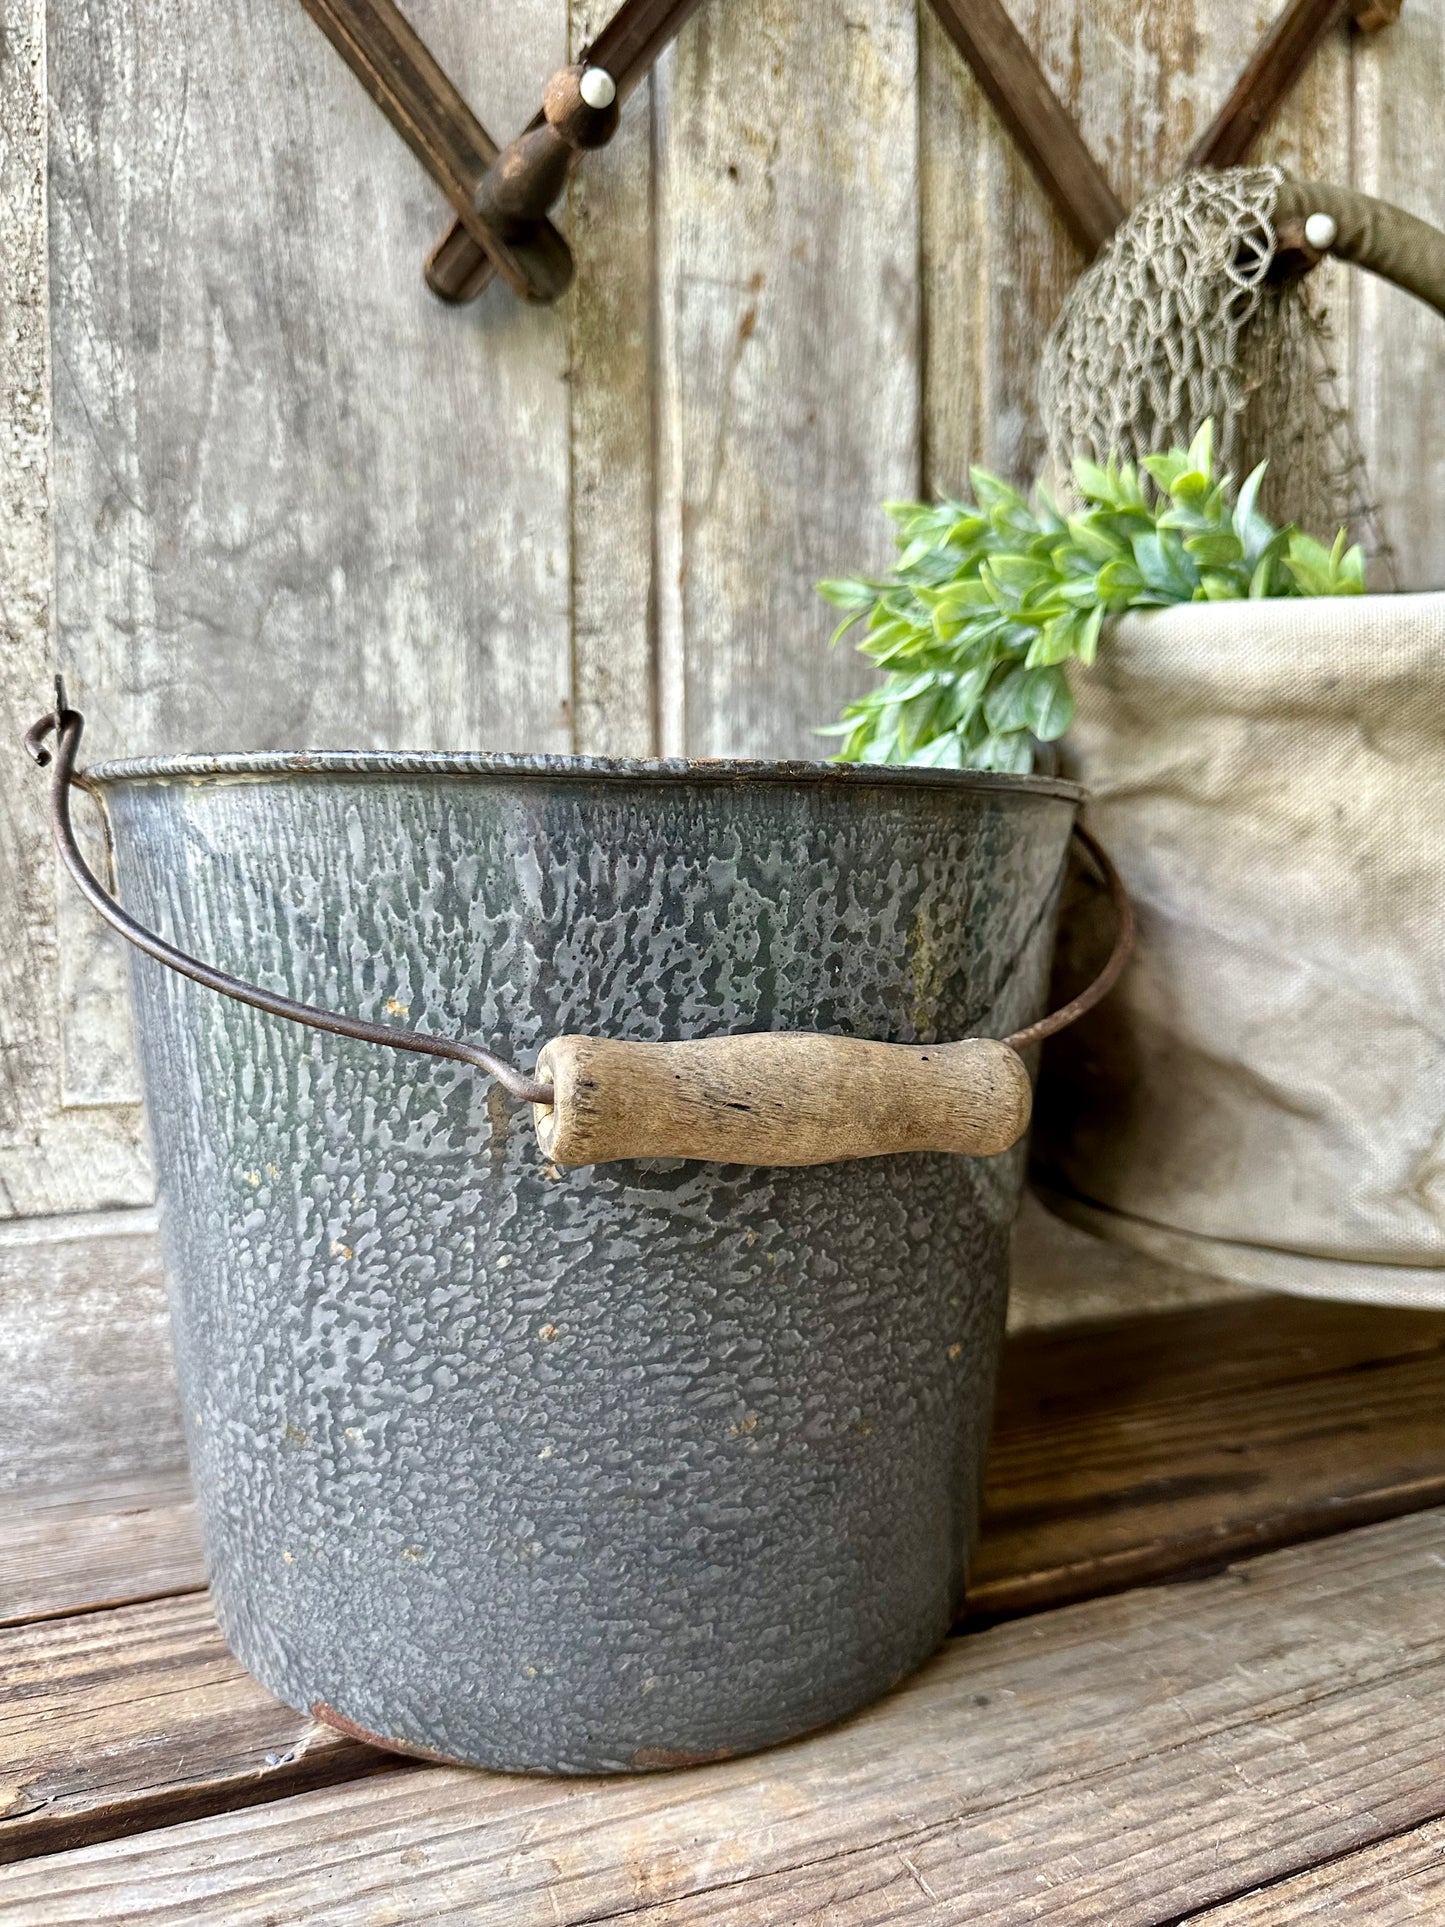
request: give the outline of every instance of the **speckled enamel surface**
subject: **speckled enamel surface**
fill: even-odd
[[[661,1162],[559,1172],[540,1159],[527,1115],[472,1070],[308,1032],[236,1005],[138,958],[134,983],[165,1214],[178,1361],[218,1614],[237,1656],[285,1701],[326,1706],[386,1740],[494,1767],[575,1772],[643,1767],[760,1746],[842,1715],[906,1675],[946,1634],[965,1580],[1006,1290],[1005,1244],[1021,1178],[1023,1148],[992,1162],[919,1155],[786,1171]],[[335,757],[136,768],[103,776],[126,904],[176,941],[228,969],[312,1002],[485,1041],[528,1066],[547,1036],[568,1030],[652,1040],[791,1026],[906,1042],[1008,1031],[1039,1014],[1073,796],[1066,786],[777,769],[612,767]]]

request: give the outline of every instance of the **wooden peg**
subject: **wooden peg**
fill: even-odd
[[[510,239],[526,233],[542,219],[560,195],[581,152],[606,145],[616,131],[619,118],[616,83],[604,68],[578,64],[559,70],[550,80],[545,93],[542,124],[523,133],[498,155],[476,188],[472,207],[489,228]]]
[[[1356,29],[1365,33],[1373,33],[1398,22],[1402,10],[1403,0],[1352,0],[1351,11],[1353,23]]]
[[[645,77],[668,44],[699,5],[701,0],[625,0],[585,52],[582,65],[602,68],[615,84],[618,110]],[[463,220],[457,219],[426,260],[426,280],[433,293],[447,302],[466,302],[480,294],[492,277],[493,265],[486,252],[478,247]],[[546,114],[539,112],[525,132],[541,131]]]
[[[475,190],[498,156],[497,146],[392,0],[302,0],[303,6],[449,200],[468,238],[474,261],[486,261],[488,273],[499,271],[517,294],[531,301],[554,301],[570,283],[573,261],[564,239],[549,222],[539,221],[509,240],[490,228],[474,206]]]

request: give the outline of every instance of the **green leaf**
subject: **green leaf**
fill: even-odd
[[[1119,506],[1117,476],[1080,455],[1072,464],[1074,480],[1079,490],[1087,501],[1110,507]]]
[[[1212,488],[1212,477],[1207,473],[1195,468],[1189,468],[1177,475],[1169,492],[1174,501],[1198,509],[1205,504]]]
[[[1096,603],[1085,618],[1080,630],[1077,648],[1079,660],[1088,666],[1094,662],[1106,611],[1102,603]]]
[[[1028,680],[1031,673],[1023,664],[1007,669],[990,687],[984,701],[983,713],[990,730],[997,734],[1028,728],[1026,709]]]
[[[1027,654],[1026,666],[1030,668],[1061,663],[1078,654],[1078,641],[1083,625],[1079,617],[1071,613],[1057,616],[1044,625]]]
[[[980,712],[980,705],[992,668],[991,661],[952,679],[952,687],[945,692],[940,707],[941,726],[954,732]]]
[[[1028,774],[1033,768],[1033,743],[1026,729],[1009,732],[991,732],[982,742],[972,758],[972,766],[982,770],[1016,774]]]
[[[1144,578],[1145,587],[1164,601],[1189,601],[1199,582],[1199,569],[1185,550],[1184,541],[1176,531],[1160,529],[1152,534],[1136,537],[1133,547],[1135,559]]]
[[[1100,601],[1112,610],[1130,606],[1145,586],[1143,575],[1133,560],[1108,563],[1097,573],[1096,586]]]
[[[1024,697],[1024,715],[1027,726],[1039,741],[1052,741],[1064,734],[1073,718],[1074,702],[1067,678],[1061,667],[1052,666],[1025,672],[1028,679]]]
[[[1106,518],[1095,512],[1070,517],[1066,526],[1074,550],[1078,555],[1100,563],[1106,563],[1128,554],[1128,543],[1109,526]]]
[[[962,768],[964,763],[964,746],[960,738],[953,732],[939,736],[914,754],[912,760],[915,766],[931,767]]]
[[[1199,588],[1196,592],[1196,599],[1216,601],[1230,601],[1240,599],[1239,579],[1236,573],[1213,571],[1206,569],[1202,571]]]
[[[1185,536],[1183,540],[1184,550],[1202,566],[1218,567],[1241,561],[1244,555],[1243,545],[1231,529]]]
[[[909,525],[919,517],[935,512],[930,505],[914,501],[888,500],[882,503],[883,512],[892,520],[901,526]]]
[[[1144,457],[1142,465],[1164,494],[1170,494],[1180,476],[1189,471],[1192,463],[1189,454],[1181,450],[1175,450],[1167,453]]]
[[[1366,593],[1364,550],[1358,543],[1348,549],[1341,558],[1337,574],[1337,594],[1362,594]]]
[[[1251,567],[1257,562],[1260,554],[1274,536],[1273,527],[1258,509],[1257,502],[1268,464],[1262,461],[1249,475],[1242,486],[1231,517],[1232,525]]]
[[[888,693],[892,701],[899,704],[906,703],[912,698],[935,687],[938,678],[934,672],[928,671],[906,679],[897,687],[890,685]]]
[[[901,644],[906,644],[919,634],[914,625],[896,618],[886,619],[871,624],[867,633],[859,643],[861,651],[877,661]]]
[[[933,554],[936,544],[931,535],[925,534],[914,538],[903,549],[896,566],[899,573],[903,573],[915,567]]]
[[[1030,522],[1034,521],[1024,497],[1011,485],[980,466],[970,468],[970,477],[978,504],[988,514],[1000,509],[1017,516],[1023,521]]]
[[[1030,556],[1014,553],[1000,553],[989,557],[983,571],[988,577],[1014,594],[1021,596],[1051,579],[1051,572],[1047,563]]]
[[[818,593],[835,607],[862,612],[876,601],[879,591],[879,586],[860,578],[837,578],[821,580],[817,585]]]
[[[1330,552],[1317,540],[1301,533],[1295,533],[1288,543],[1287,564],[1290,572],[1302,593],[1308,596],[1326,596],[1333,593],[1333,572]]]

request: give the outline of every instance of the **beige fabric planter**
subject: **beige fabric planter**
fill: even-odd
[[[1397,1304],[1445,1306],[1445,593],[1357,599],[1190,606],[1120,619],[1078,687],[1078,718],[1067,742],[1066,769],[1094,792],[1088,821],[1117,861],[1140,913],[1139,951],[1116,994],[1047,1055],[1035,1131],[1035,1180],[1046,1202],[1073,1222],[1171,1261],[1264,1287]],[[1082,884],[1065,914],[1060,974],[1080,981],[1107,929]]]

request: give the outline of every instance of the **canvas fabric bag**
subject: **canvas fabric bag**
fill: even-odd
[[[1192,605],[1121,617],[1106,634],[1095,667],[1077,677],[1078,716],[1065,745],[1065,770],[1093,792],[1087,821],[1117,862],[1139,913],[1139,951],[1113,997],[1047,1050],[1034,1137],[1035,1181],[1046,1202],[1074,1223],[1176,1263],[1261,1287],[1398,1305],[1445,1308],[1445,592],[1419,595]],[[1064,989],[1080,982],[1110,936],[1099,894],[1076,877],[1066,904],[1058,963]]]

